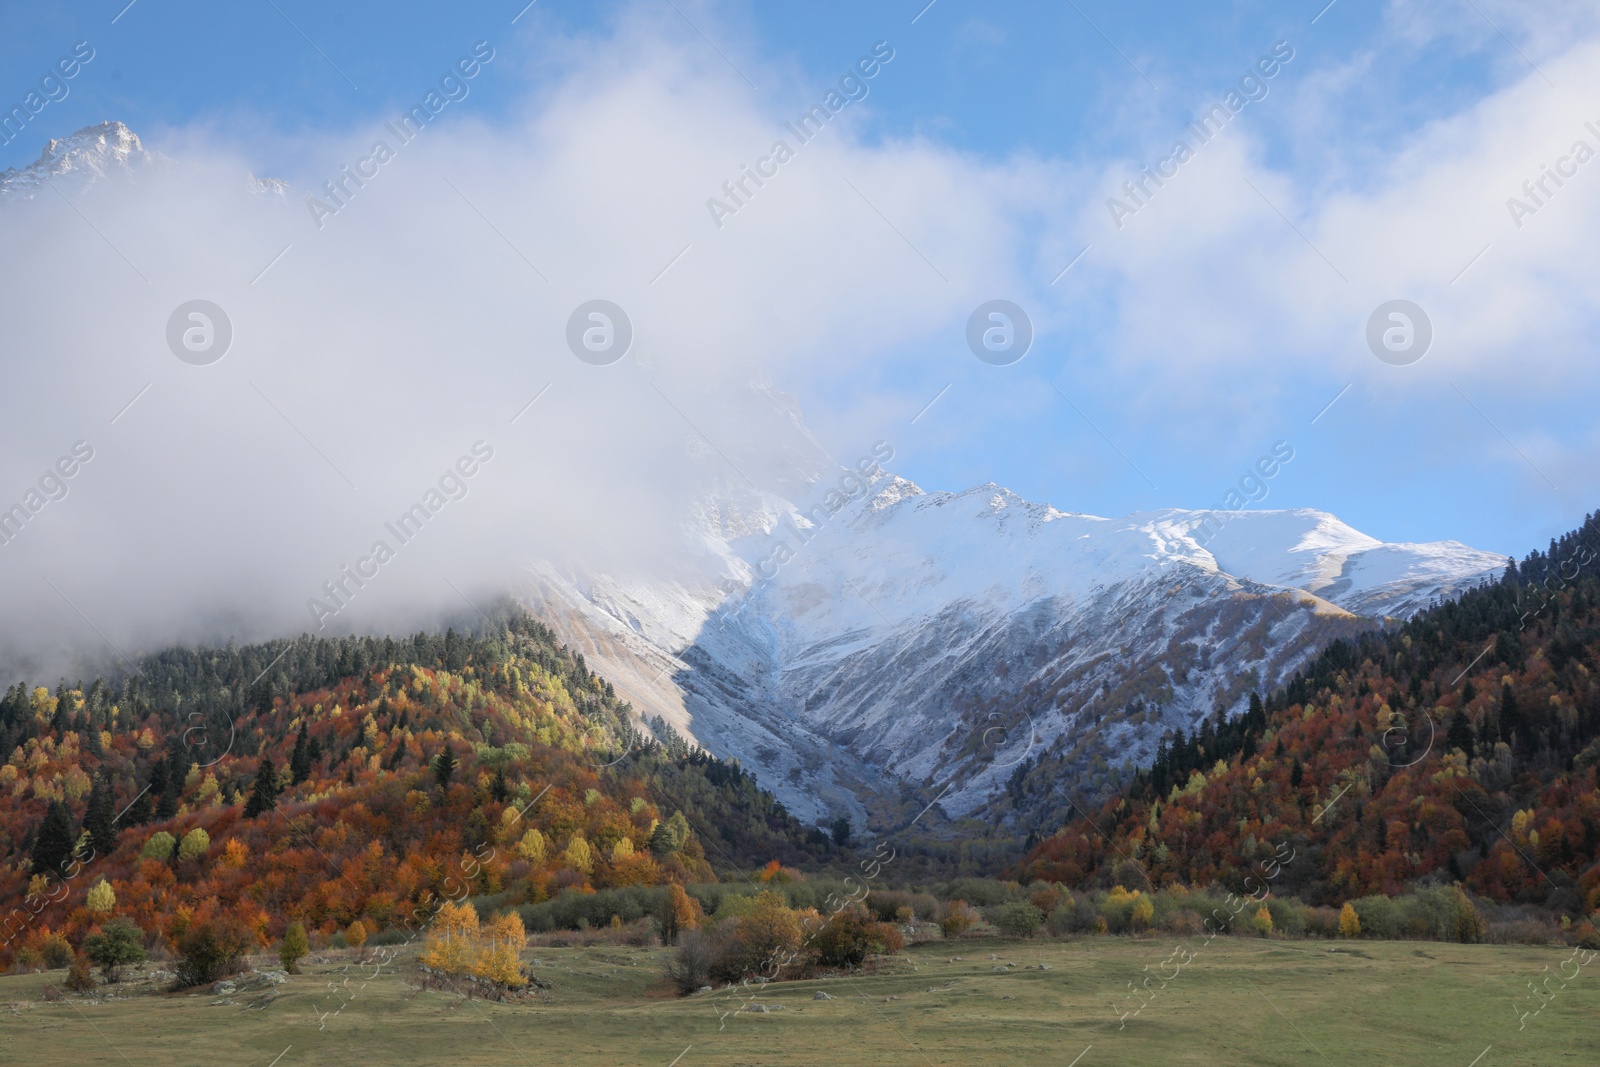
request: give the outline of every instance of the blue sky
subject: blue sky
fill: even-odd
[[[1582,74],[1595,42],[1593,17],[1576,5],[1527,14],[1511,4],[1379,3],[1038,3],[608,3],[319,5],[296,0],[8,5],[0,13],[0,100],[8,109],[82,39],[96,56],[0,155],[0,167],[30,163],[49,137],[115,118],[175,158],[210,139],[254,170],[314,190],[380,122],[401,112],[480,38],[497,51],[451,119],[485,143],[522,136],[630,74],[607,57],[635,55],[643,37],[683,55],[711,107],[681,119],[716,126],[723,113],[754,118],[777,135],[879,40],[896,54],[827,134],[870,210],[840,191],[864,240],[897,250],[894,285],[924,286],[941,311],[848,287],[906,317],[903,328],[874,333],[847,316],[816,330],[848,350],[819,371],[791,352],[768,368],[776,384],[799,393],[808,421],[833,452],[854,455],[879,438],[895,443],[898,471],[928,487],[958,489],[990,479],[1058,507],[1101,514],[1214,504],[1279,439],[1296,451],[1260,506],[1318,506],[1387,541],[1452,539],[1519,554],[1576,524],[1596,498],[1591,296],[1594,260],[1573,237],[1596,218],[1595,192],[1576,179],[1524,230],[1507,222],[1504,200],[1582,130]],[[1119,230],[1106,204],[1281,41],[1293,49],[1254,101]],[[962,342],[967,311],[992,296],[1017,300],[1039,329],[1032,352],[1010,368],[980,364]],[[1383,365],[1362,344],[1367,312],[1389,298],[1417,299],[1436,319],[1435,348],[1411,367]],[[685,272],[711,243],[742,240],[709,228],[697,197],[684,208]],[[734,174],[765,147],[765,137],[705,161],[716,174]],[[974,230],[940,236],[936,221],[971,206]]]

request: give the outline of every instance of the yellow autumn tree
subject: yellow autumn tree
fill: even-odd
[[[1341,909],[1339,916],[1339,932],[1342,937],[1354,938],[1359,936],[1361,928],[1359,917],[1351,903],[1346,902]]]
[[[1253,917],[1252,925],[1259,936],[1265,937],[1271,934],[1273,927],[1273,922],[1270,911],[1263,903]]]
[[[464,973],[471,970],[477,954],[477,937],[479,930],[479,918],[475,909],[470,903],[457,904],[447,901],[436,915],[419,960],[424,965],[449,974]]]
[[[581,834],[573,836],[564,854],[564,865],[587,874],[592,872],[594,862],[593,851],[586,840]]]
[[[1133,928],[1137,931],[1142,931],[1148,929],[1154,917],[1154,904],[1148,896],[1140,894],[1134,902],[1130,910],[1130,921]]]
[[[529,828],[515,847],[519,856],[532,864],[541,865],[546,861],[546,850],[545,839],[539,830],[535,828]]]
[[[115,893],[109,882],[102,880],[96,884],[88,891],[86,904],[90,912],[97,914],[107,914],[114,910],[116,903]]]
[[[610,859],[614,864],[632,858],[635,854],[635,849],[631,838],[623,837],[613,846]]]
[[[222,862],[224,866],[233,869],[242,869],[247,861],[249,854],[248,846],[238,839],[231,839],[225,844]]]
[[[478,978],[512,988],[519,988],[527,983],[520,965],[520,954],[526,946],[525,927],[516,913],[508,913],[490,921],[479,938],[477,957],[471,971]]]

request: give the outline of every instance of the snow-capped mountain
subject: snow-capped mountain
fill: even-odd
[[[134,173],[158,163],[162,158],[146,150],[136,135],[121,122],[109,121],[76,132],[67,137],[50,140],[37,161],[21,169],[9,168],[0,173],[0,198],[31,199],[42,192],[48,181],[69,180],[79,184],[95,182],[114,172]]]
[[[1020,807],[1023,825],[1109,786],[1115,767],[1147,761],[1163,729],[1192,727],[1220,704],[1236,710],[1251,690],[1279,684],[1329,640],[1371,627],[1382,616],[1403,616],[1499,573],[1505,559],[1452,542],[1388,545],[1316,510],[1217,512],[1166,510],[1111,519],[1060,511],[989,484],[959,493],[929,493],[877,466],[818,487],[822,503],[804,509],[772,495],[722,505],[699,531],[704,549],[702,579],[661,583],[592,574],[579,579],[542,567],[537,601],[640,708],[723,755],[738,757],[803,818],[843,813],[887,824],[933,800],[951,817]],[[1064,781],[1041,783],[1040,766]]]
[[[801,817],[896,827],[934,801],[947,816],[1007,817],[1026,829],[1049,824],[1068,804],[1107,789],[1121,768],[1148,761],[1161,734],[1282,682],[1329,640],[1414,611],[1499,572],[1505,560],[1454,542],[1385,544],[1320,511],[1154,511],[1113,519],[1062,511],[989,484],[958,493],[929,492],[892,473],[892,450],[883,445],[844,468],[811,437],[793,400],[757,387],[762,429],[739,467],[763,485],[720,483],[686,516],[673,572],[607,573],[583,559],[531,563],[527,598],[638,710],[723,756],[737,757]],[[129,178],[163,162],[120,122],[108,122],[50,142],[36,163],[0,174],[0,200],[40,196],[46,183],[89,185],[116,173]],[[292,190],[280,180],[247,178],[254,192],[286,202]],[[700,444],[690,454],[727,462]],[[722,407],[750,407],[745,395]]]

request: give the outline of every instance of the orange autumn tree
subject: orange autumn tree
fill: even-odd
[[[660,919],[661,937],[668,944],[676,944],[680,933],[698,928],[704,921],[703,910],[698,900],[691,896],[678,883],[670,883]]]

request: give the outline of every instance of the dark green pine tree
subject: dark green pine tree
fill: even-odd
[[[161,792],[156,804],[155,814],[158,821],[165,821],[176,817],[181,801],[184,779],[184,770],[183,761],[177,753],[171,753],[159,765],[160,784]]]
[[[307,780],[311,772],[311,760],[308,742],[307,724],[302,720],[289,765],[293,784],[297,785]]]
[[[1517,734],[1523,732],[1523,726],[1515,694],[1511,685],[1507,683],[1502,685],[1502,690],[1498,713],[1500,735],[1500,739],[1509,744]]]
[[[108,856],[114,851],[117,841],[117,833],[115,823],[114,799],[110,785],[103,776],[97,775],[90,794],[84,821],[84,829],[89,831],[93,847],[98,856]]]
[[[52,801],[35,837],[32,853],[32,869],[35,874],[53,873],[58,876],[62,875],[72,855],[77,835],[72,816],[62,801]]]
[[[441,789],[447,789],[453,777],[457,762],[450,749],[447,745],[441,751],[435,760],[433,769],[436,780]]]
[[[83,731],[84,749],[97,758],[103,758],[104,754],[102,741],[100,736],[101,728],[98,713],[94,708],[90,707],[85,712],[85,727]]]
[[[276,807],[278,792],[276,768],[270,758],[263,757],[254,780],[252,792],[246,803],[244,814],[246,818],[254,818]]]
[[[56,694],[56,706],[51,722],[51,729],[58,737],[68,731],[71,727],[74,702],[67,690],[64,679],[58,683]]]
[[[1449,748],[1459,749],[1470,759],[1475,756],[1476,740],[1475,732],[1470,719],[1464,712],[1458,711],[1452,718],[1447,733],[1446,742]]]
[[[503,768],[498,768],[491,782],[490,791],[492,798],[497,802],[503,803],[508,799],[509,789]]]
[[[135,826],[147,824],[153,820],[153,804],[150,787],[146,787],[137,795],[119,821],[125,826]]]
[[[1304,776],[1303,765],[1297,756],[1293,761],[1290,778],[1290,782],[1291,786],[1297,788],[1301,786]]]

